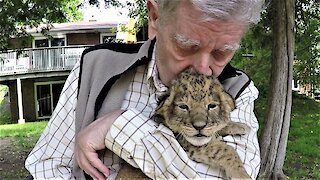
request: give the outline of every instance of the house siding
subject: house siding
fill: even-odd
[[[24,119],[26,119],[26,121],[34,120],[35,118],[35,104],[31,102],[34,102],[34,90],[33,81],[28,80],[24,80],[22,83],[22,89],[23,105]],[[18,116],[17,120],[19,118]]]
[[[12,38],[14,39],[10,39],[9,42],[9,49],[17,49],[32,48],[32,42],[30,38],[28,41],[28,38],[23,38],[25,39],[19,38]],[[25,40],[26,42],[23,41]]]
[[[18,120],[18,106],[17,102],[18,104],[17,95],[17,90],[16,81],[9,81],[8,85],[9,89],[10,101],[10,105],[11,121],[12,123],[16,123]]]
[[[67,41],[68,45],[92,45],[99,44],[100,42],[100,33],[70,33],[72,34],[67,34]]]

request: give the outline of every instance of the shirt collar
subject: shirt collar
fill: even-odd
[[[149,89],[155,89],[157,93],[158,92],[164,92],[168,89],[161,81],[159,77],[158,69],[157,68],[155,56],[156,49],[156,45],[155,43],[153,50],[151,59],[149,63],[148,63],[147,80]]]

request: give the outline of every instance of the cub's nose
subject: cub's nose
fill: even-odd
[[[192,124],[195,129],[198,130],[202,130],[204,127],[205,129],[206,123],[207,122],[199,121],[197,122],[195,122]]]

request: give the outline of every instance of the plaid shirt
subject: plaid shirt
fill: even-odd
[[[186,153],[176,140],[172,132],[166,127],[161,124],[155,123],[151,118],[157,105],[158,99],[164,92],[167,88],[163,85],[159,79],[155,63],[155,53],[153,52],[152,61],[146,66],[139,66],[136,70],[133,80],[129,86],[124,100],[122,104],[122,109],[126,110],[113,124],[105,139],[106,147],[112,151],[107,150],[103,159],[104,163],[110,168],[111,174],[107,179],[114,179],[120,167],[121,160],[118,156],[125,160],[132,165],[139,168],[148,176],[154,179],[183,178],[201,179],[205,178],[216,179],[224,179],[225,175],[221,169],[195,162],[189,159]],[[34,148],[26,160],[26,167],[35,178],[44,179],[56,178],[63,179],[73,179],[72,172],[71,173],[74,155],[75,121],[75,110],[77,102],[77,88],[79,76],[79,64],[78,62],[67,79],[57,106],[48,125]],[[256,133],[258,129],[258,122],[253,112],[254,102],[258,95],[258,91],[251,82],[236,101],[236,108],[230,115],[232,121],[245,123],[250,126],[252,130],[248,135],[242,136],[226,136],[222,140],[231,146],[235,148],[244,164],[249,175],[254,179],[256,178],[260,167],[260,158],[259,147]]]

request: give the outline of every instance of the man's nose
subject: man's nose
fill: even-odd
[[[209,76],[213,75],[212,68],[211,70],[210,63],[210,55],[201,55],[199,58],[199,59],[194,60],[193,65],[193,69],[199,73],[202,74]]]

